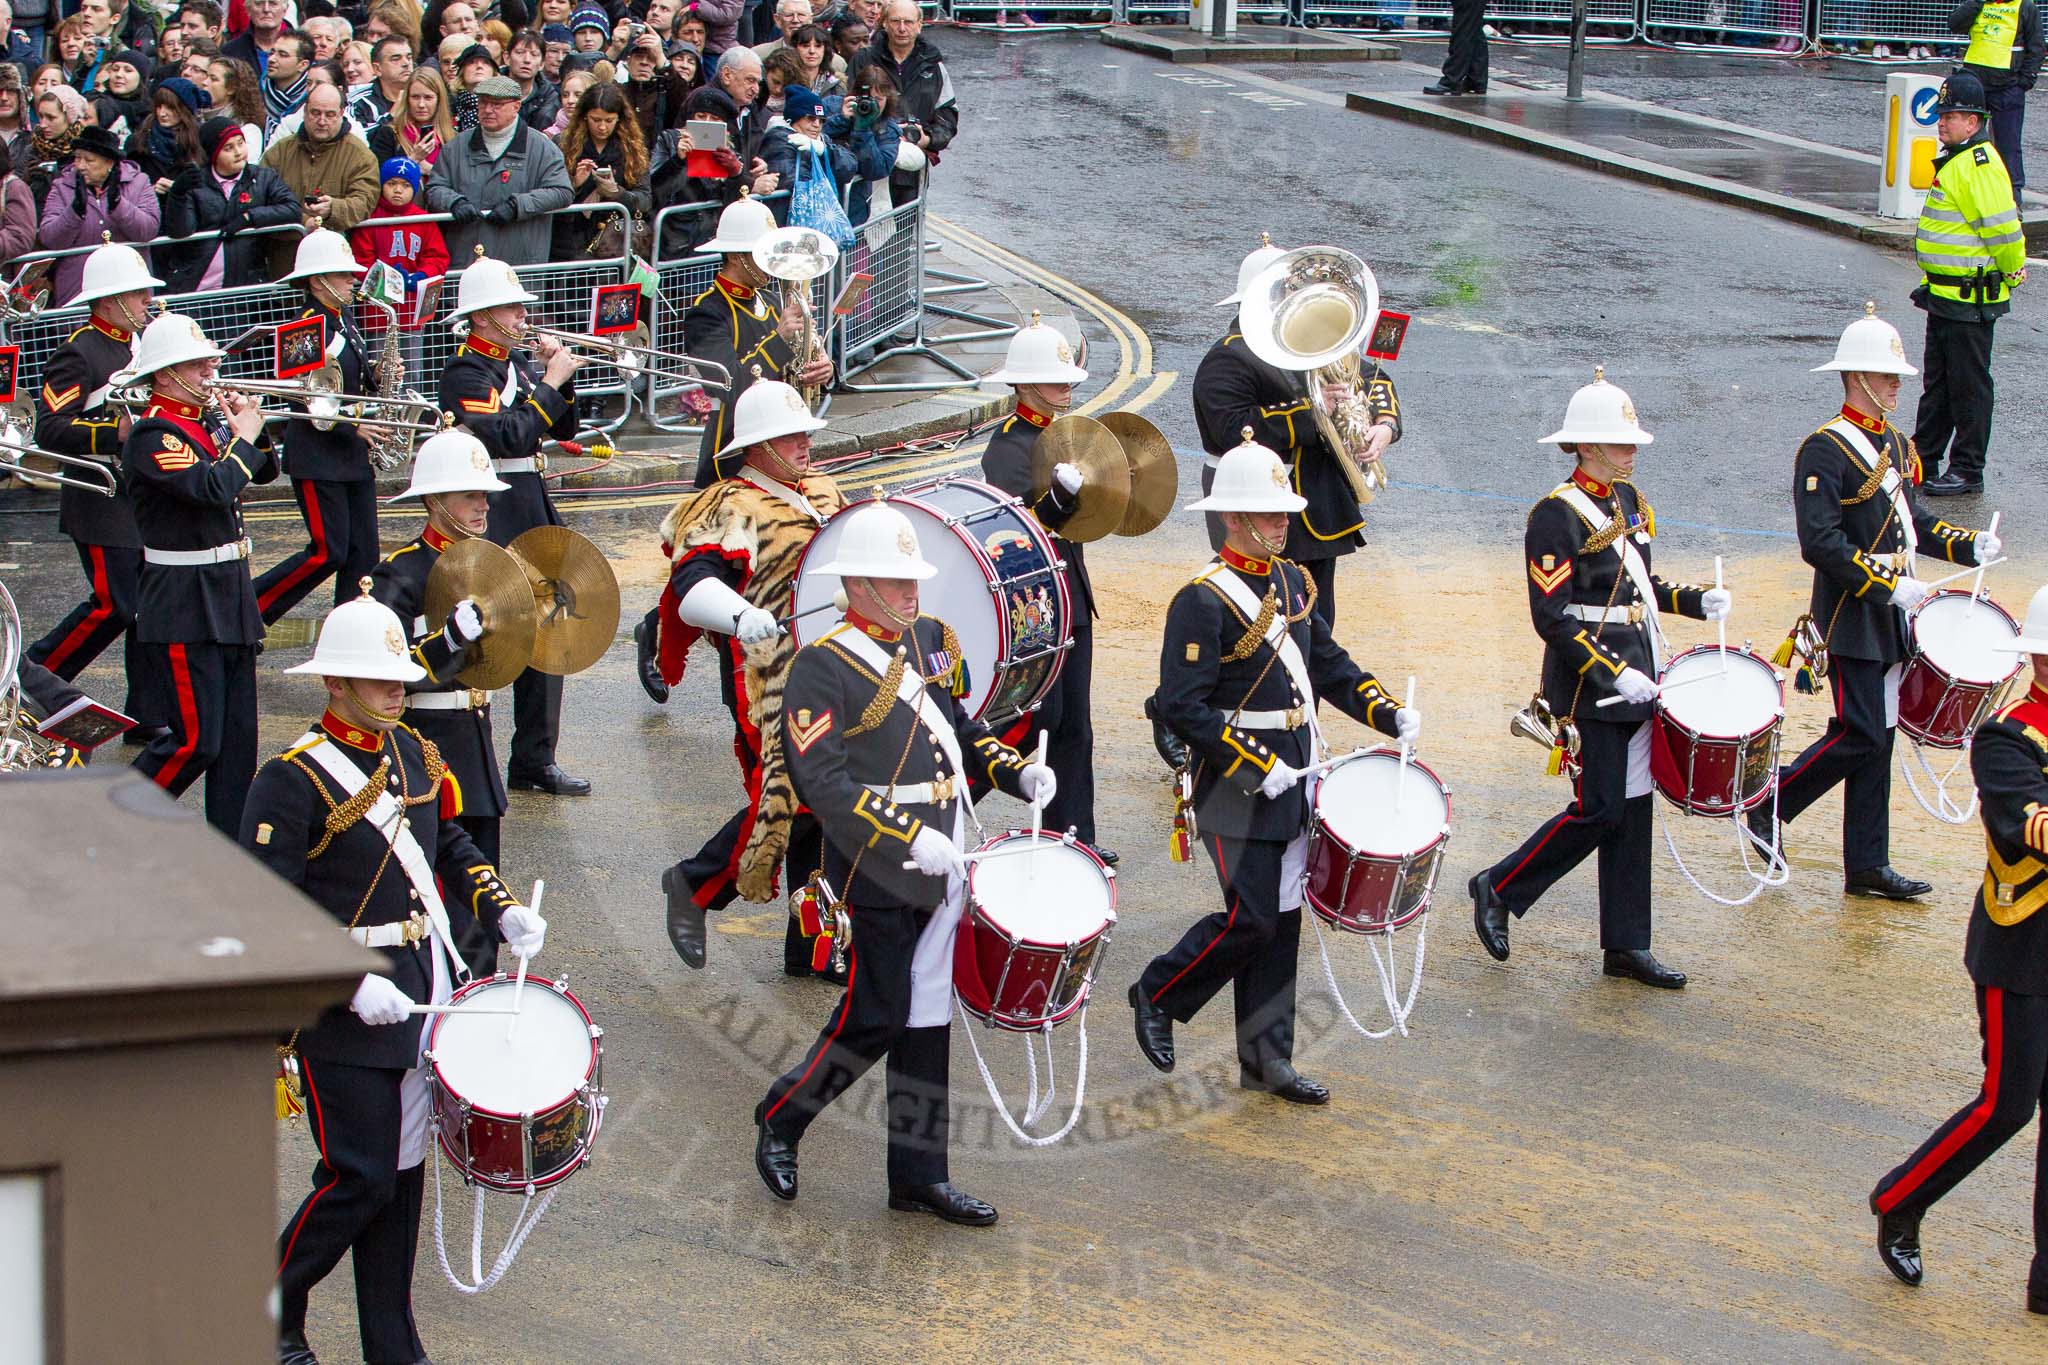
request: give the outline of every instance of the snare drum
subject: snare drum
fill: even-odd
[[[2022,656],[2006,647],[2021,634],[2013,618],[1993,601],[1957,590],[1935,591],[1909,617],[1912,650],[1901,675],[1897,724],[1918,742],[1940,749],[1958,750],[2000,703],[2010,682],[2021,672]]]
[[[962,706],[970,714],[998,727],[1035,706],[1050,689],[1072,641],[1072,607],[1067,583],[1050,536],[1018,500],[985,483],[969,479],[952,479],[913,487],[887,499],[915,525],[922,554],[939,572],[921,584],[920,611],[953,627],[967,664],[969,689]],[[820,529],[804,552],[795,584],[795,612],[827,606],[840,585],[838,579],[805,571],[834,559],[847,516],[864,503],[850,504]],[[841,618],[827,609],[793,622],[797,645],[807,645],[834,627]]]
[[[1323,919],[1338,929],[1359,933],[1386,933],[1409,924],[1427,910],[1449,836],[1450,792],[1433,771],[1411,757],[1404,776],[1396,751],[1375,750],[1338,766],[1322,777],[1314,797],[1307,860],[1306,903]]]
[[[1775,782],[1783,713],[1783,680],[1769,661],[1748,651],[1701,645],[1677,654],[1664,670],[1652,732],[1651,771],[1653,780],[1664,796],[1690,814],[1724,817],[1756,806],[1769,798]]]
[[[970,866],[966,890],[968,904],[955,939],[954,988],[964,1008],[984,1022],[1010,1031],[1033,1031],[1063,1022],[1083,1006],[1116,922],[1114,872],[1085,845],[1043,836],[1034,848],[1029,831],[1013,831],[990,840],[978,851],[1000,856],[977,858]]]
[[[424,1056],[428,1066],[434,1119],[440,1146],[465,1181],[501,1191],[523,1191],[558,1184],[587,1162],[601,1123],[605,1099],[601,1089],[602,1029],[593,1024],[577,997],[560,984],[529,976],[524,985],[515,1037],[506,1040],[511,1017],[500,1014],[442,1014],[433,1019]],[[451,1004],[510,1008],[516,986],[510,974],[470,982],[454,994]]]

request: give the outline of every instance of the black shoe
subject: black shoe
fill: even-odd
[[[1172,1072],[1175,1063],[1172,1036],[1173,1019],[1165,1011],[1146,999],[1139,985],[1134,983],[1130,990],[1129,999],[1133,1007],[1137,1042],[1146,1059],[1161,1072]]]
[[[1176,771],[1184,771],[1191,765],[1192,757],[1188,745],[1176,734],[1155,719],[1152,723],[1153,738],[1156,750],[1167,765]]]
[[[1960,476],[1952,469],[1922,483],[1918,491],[1924,496],[1941,497],[1971,496],[1980,495],[1984,489],[1981,480],[1971,481]]]
[[[657,659],[657,643],[652,621],[644,617],[635,627],[633,633],[636,649],[636,669],[640,684],[649,697],[658,704],[666,704],[671,690],[661,674]]]
[[[1848,874],[1845,880],[1845,894],[1862,897],[1901,900],[1910,900],[1929,894],[1934,888],[1927,882],[1902,876],[1889,866],[1878,867]]]
[[[1477,874],[1468,881],[1468,891],[1473,898],[1475,931],[1484,948],[1497,961],[1506,962],[1510,955],[1508,935],[1509,913],[1504,903],[1482,874]]]
[[[1331,1094],[1326,1087],[1301,1075],[1287,1061],[1272,1061],[1256,1071],[1240,1067],[1240,1088],[1268,1093],[1288,1102],[1305,1105],[1323,1105],[1328,1103]]]
[[[965,1226],[986,1226],[994,1224],[998,1217],[997,1211],[985,1202],[958,1190],[948,1182],[900,1189],[891,1187],[887,1204],[891,1210],[928,1212],[947,1222]]]
[[[1634,950],[1608,950],[1604,952],[1603,971],[1605,975],[1629,978],[1649,986],[1667,989],[1682,989],[1687,983],[1687,976],[1660,963],[1649,949]]]
[[[2029,1285],[2026,1298],[2026,1306],[2028,1311],[2035,1314],[2048,1315],[2048,1288],[2037,1288]]]
[[[1115,850],[1096,844],[1090,844],[1089,846],[1105,865],[1114,868],[1120,863],[1120,856]]]
[[[776,1135],[764,1124],[759,1124],[755,1156],[757,1170],[770,1192],[783,1201],[793,1201],[798,1195],[797,1147]]]
[[[530,790],[558,796],[584,796],[590,794],[592,788],[589,780],[571,776],[554,764],[550,764],[538,774],[523,773],[515,771],[507,772],[507,787],[513,790]]]
[[[138,747],[146,746],[158,738],[170,734],[169,727],[160,725],[151,726],[139,724],[122,733],[122,743],[127,746]]]
[[[317,1357],[308,1344],[306,1337],[302,1329],[282,1332],[279,1336],[277,1358],[280,1365],[318,1365]]]
[[[692,901],[689,887],[674,866],[661,873],[661,884],[666,900],[666,927],[673,946],[686,965],[693,969],[701,969],[707,960],[706,911]]]
[[[1905,1285],[1917,1287],[1922,1283],[1923,1271],[1920,1238],[1920,1215],[1895,1212],[1878,1214],[1878,1247],[1880,1258],[1888,1270]]]
[[[1439,78],[1439,80],[1422,88],[1422,92],[1429,95],[1446,96],[1462,93],[1459,88],[1455,88]]]

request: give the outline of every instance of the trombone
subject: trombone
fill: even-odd
[[[29,435],[34,429],[34,412],[27,403],[0,409],[0,470],[17,475],[32,486],[58,485],[94,492],[111,498],[116,492],[116,475],[110,465],[89,458],[43,449],[29,443]],[[63,473],[63,468],[79,471],[76,475]]]
[[[207,398],[216,402],[220,393],[234,391],[258,398],[273,397],[304,406],[304,413],[262,409],[263,418],[304,418],[321,431],[331,430],[338,424],[404,431],[423,439],[441,430],[439,409],[423,399],[343,393],[340,366],[331,359],[320,369],[296,380],[252,380],[217,377],[206,385]],[[107,401],[132,412],[147,408],[150,398],[150,385],[142,383],[115,388]],[[423,415],[416,418],[366,415],[372,410],[409,410]]]
[[[723,364],[653,347],[650,329],[644,321],[617,337],[591,335],[537,324],[527,324],[519,340],[522,345],[541,337],[606,357],[629,381],[647,377],[658,382],[692,384],[727,392],[732,388],[732,373]],[[459,340],[467,337],[466,318],[454,330]]]

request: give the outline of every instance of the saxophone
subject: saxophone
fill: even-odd
[[[403,410],[396,405],[398,400],[409,399],[420,401],[417,395],[403,390],[405,367],[401,351],[401,338],[396,306],[359,287],[356,300],[380,311],[384,318],[383,345],[373,367],[376,372],[375,395],[385,403],[363,403],[362,414],[396,420],[403,417]],[[371,462],[375,470],[386,471],[401,468],[410,461],[416,434],[414,430],[397,426],[367,427],[358,428],[368,448]]]

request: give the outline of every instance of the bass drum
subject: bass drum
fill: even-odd
[[[997,727],[1034,708],[1052,687],[1072,640],[1072,602],[1051,538],[1021,502],[986,483],[970,479],[951,479],[913,486],[885,500],[913,521],[922,555],[939,572],[921,584],[920,611],[954,628],[966,662],[968,691],[962,703],[967,713]],[[833,629],[843,617],[828,606],[841,585],[837,577],[809,571],[834,559],[847,516],[872,500],[849,504],[821,528],[804,552],[795,585],[793,627],[798,646],[811,643]]]

